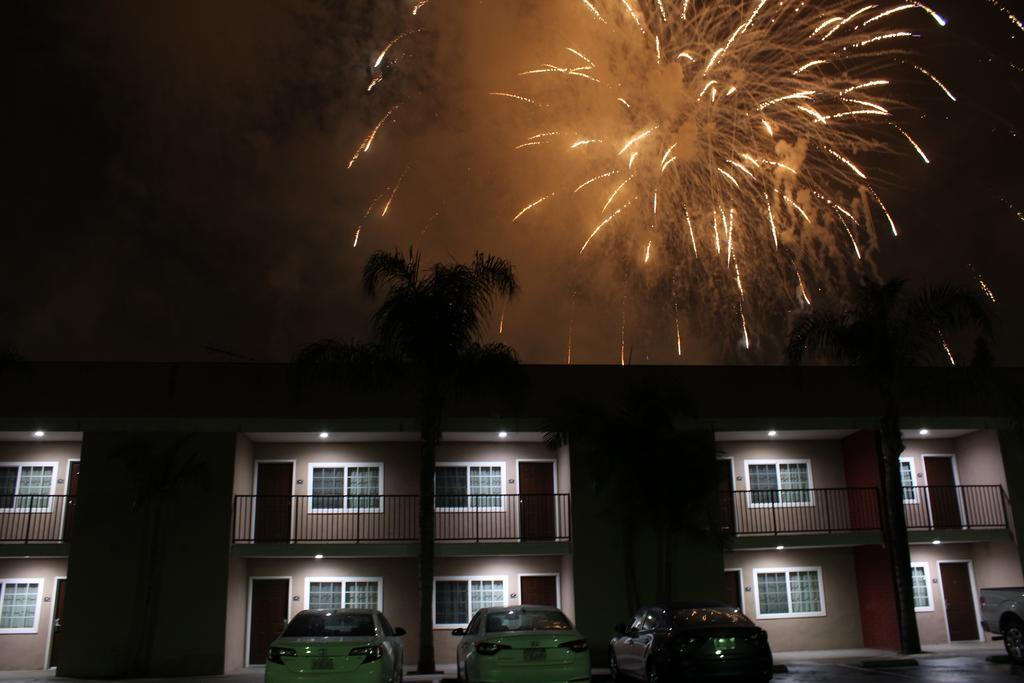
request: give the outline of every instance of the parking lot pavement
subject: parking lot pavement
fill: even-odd
[[[1019,683],[1024,679],[1024,667],[1014,666],[1000,656],[993,659],[990,651],[976,654],[929,655],[918,658],[918,665],[888,668],[862,668],[857,660],[796,661],[787,663],[788,672],[775,674],[774,683],[809,683],[816,682],[841,683],[900,683],[904,681],[918,681],[930,683],[996,683],[1013,681]],[[264,679],[262,669],[249,669],[224,676],[217,676],[165,679],[142,679],[138,683],[259,683]],[[53,672],[0,672],[0,683],[48,683],[61,682],[76,683],[82,679],[64,679],[55,677]],[[610,683],[606,670],[595,670],[593,683]],[[441,677],[407,676],[406,681],[441,682]]]
[[[906,681],[926,681],[930,683],[995,683],[1005,681],[1015,681],[1019,683],[1024,677],[1024,667],[1015,666],[1001,658],[990,662],[987,654],[973,655],[920,657],[916,666],[865,669],[856,662],[803,662],[788,664],[789,672],[776,674],[774,680],[780,683],[805,683],[823,681],[831,683],[852,683],[861,681],[879,683]]]

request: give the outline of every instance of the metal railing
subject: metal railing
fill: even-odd
[[[866,487],[768,490],[742,490],[720,493],[720,515],[723,532],[738,536],[773,535],[800,533],[837,533],[881,530],[883,514],[879,489]],[[1008,529],[1009,503],[1001,485],[959,485],[943,486],[904,487],[904,513],[908,530]]]
[[[75,497],[67,495],[48,495],[17,494],[13,495],[0,495],[0,543],[6,544],[57,543],[69,541],[74,517]]]
[[[419,495],[235,495],[231,540],[235,543],[370,543],[415,541],[419,539]],[[571,511],[570,494],[459,494],[434,496],[435,536],[436,541],[568,541],[571,537]]]
[[[806,533],[836,533],[881,530],[881,511],[879,494],[877,488],[817,488],[774,490],[740,490],[721,493],[721,513],[722,531],[738,536]]]
[[[907,528],[911,530],[976,529],[1008,529],[1008,501],[1000,485],[948,485],[938,486],[904,487],[904,510]]]

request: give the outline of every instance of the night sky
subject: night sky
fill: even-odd
[[[507,110],[485,95],[530,61],[524,36],[536,34],[545,13],[571,0],[435,0],[422,10],[427,31],[412,37],[379,90],[366,95],[369,67],[380,48],[404,26],[411,0],[249,1],[9,3],[4,6],[4,238],[0,255],[0,342],[33,360],[231,360],[230,354],[263,361],[286,361],[301,345],[325,336],[366,337],[371,309],[357,284],[362,264],[374,249],[416,246],[430,259],[467,258],[478,249],[511,259],[519,274],[523,295],[506,310],[504,337],[528,363],[565,363],[568,320],[573,319],[573,362],[618,363],[622,296],[626,295],[630,360],[678,362],[670,327],[633,313],[631,302],[648,298],[643,291],[566,266],[577,243],[579,217],[565,209],[544,220],[510,224],[509,217],[538,191],[489,139],[503,136]],[[951,21],[938,37],[915,49],[959,98],[955,105],[934,89],[913,91],[923,114],[913,130],[933,161],[926,167],[911,156],[887,164],[888,203],[903,229],[898,240],[884,232],[875,262],[881,274],[972,285],[971,263],[997,295],[997,362],[1024,364],[1024,218],[1023,154],[1024,35],[985,0],[936,0],[931,4]],[[739,354],[736,339],[687,331],[683,362],[778,363],[771,342],[755,334],[754,350]],[[415,101],[397,114],[396,133],[383,136],[366,165],[349,172],[348,159],[387,101]],[[368,222],[355,249],[352,234],[370,201],[401,174],[412,159],[387,219]],[[573,298],[568,292],[591,276],[599,281]],[[1017,15],[1024,16],[1022,0],[1002,0]]]

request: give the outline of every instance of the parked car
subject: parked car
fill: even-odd
[[[400,637],[406,633],[402,628],[393,628],[381,612],[367,609],[338,609],[334,610],[303,610],[292,619],[278,638],[271,643],[268,653],[265,674],[265,683],[281,683],[321,677],[325,680],[349,681],[361,683],[402,683],[403,647]]]
[[[687,602],[645,607],[638,611],[630,625],[619,624],[609,646],[609,667],[613,680],[622,681],[628,678],[653,683],[704,678],[723,678],[734,677],[747,681],[767,681],[772,678],[773,660],[766,633],[733,606],[716,602]]]
[[[984,630],[1002,637],[1007,654],[1015,663],[1024,663],[1024,587],[1007,587],[1003,588],[985,588],[980,590],[980,600],[982,615],[982,626]]]
[[[478,610],[467,627],[455,629],[453,635],[462,636],[456,651],[457,673],[459,680],[468,683],[483,681],[490,683],[520,683],[530,681],[560,681],[586,683],[592,677],[588,643],[563,613],[555,607],[526,605],[522,606],[487,608]]]

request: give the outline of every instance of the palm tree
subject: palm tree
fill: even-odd
[[[907,371],[915,366],[938,365],[953,359],[943,335],[971,330],[978,335],[980,349],[986,349],[992,335],[989,317],[983,302],[970,291],[951,285],[927,286],[911,296],[902,279],[893,279],[884,283],[864,282],[854,292],[850,305],[840,310],[819,310],[802,314],[793,323],[786,352],[789,363],[799,364],[808,356],[837,361],[859,368],[878,396],[881,469],[883,474],[884,538],[889,547],[896,592],[901,651],[906,654],[921,652],[913,602],[908,539],[903,507],[903,492],[898,459],[904,449],[900,428],[899,394],[913,388]]]
[[[420,485],[419,508],[420,542],[419,570],[420,590],[420,640],[418,673],[435,673],[432,631],[432,605],[434,550],[434,485],[436,454],[442,435],[446,404],[457,391],[477,389],[498,377],[511,378],[518,363],[515,352],[504,344],[480,342],[486,322],[497,299],[510,299],[518,292],[518,284],[511,263],[493,256],[477,253],[470,264],[439,263],[422,270],[419,255],[411,250],[406,256],[397,251],[391,252],[378,251],[370,256],[364,268],[362,283],[368,297],[384,296],[373,317],[373,340],[368,344],[327,339],[301,349],[293,362],[302,371],[339,380],[411,380],[417,391],[420,428]]]
[[[587,457],[595,491],[606,494],[610,513],[617,517],[621,527],[623,550],[623,573],[626,602],[631,614],[643,603],[637,575],[638,549],[637,535],[640,530],[651,531],[655,541],[654,558],[646,558],[643,565],[656,567],[654,600],[669,603],[673,598],[673,546],[678,534],[688,534],[707,539],[716,535],[714,491],[707,486],[715,477],[715,449],[711,432],[695,429],[687,411],[677,399],[646,387],[636,387],[612,407],[581,405],[574,408],[547,431],[545,437],[550,448],[570,441],[574,451]]]

